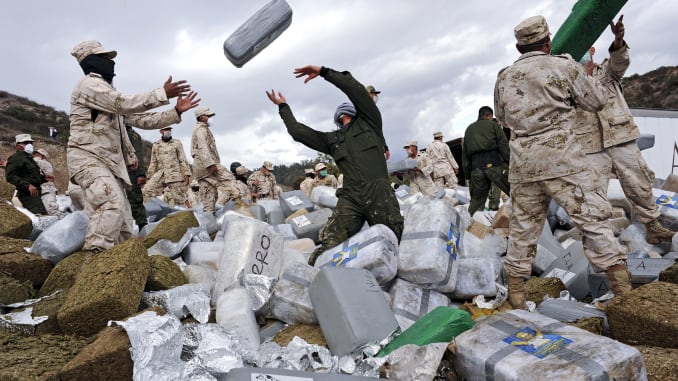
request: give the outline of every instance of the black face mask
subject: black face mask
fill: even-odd
[[[314,174],[308,174],[306,175],[312,179],[314,179],[316,175]]]
[[[115,75],[114,70],[115,62],[111,59],[106,58],[100,55],[93,54],[86,57],[80,64],[85,74],[96,73],[102,76],[110,85]]]
[[[245,176],[240,175],[236,175],[236,179],[245,183],[247,183],[247,177]]]

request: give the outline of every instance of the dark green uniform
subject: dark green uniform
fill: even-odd
[[[38,165],[30,155],[23,151],[18,151],[8,158],[6,168],[6,181],[14,185],[17,190],[17,196],[25,208],[35,214],[47,215],[48,214],[41,199],[41,184],[47,182]],[[35,186],[38,192],[37,196],[32,197],[28,189],[29,184]]]
[[[510,194],[510,185],[508,179],[509,146],[505,135],[499,124],[487,119],[482,118],[467,127],[463,141],[462,154],[462,164],[465,174],[469,174],[469,187],[471,199],[469,211],[472,216],[475,211],[483,208],[492,184],[494,184],[506,194]]]
[[[321,76],[344,92],[355,107],[357,114],[347,126],[331,132],[321,132],[297,122],[289,106],[284,103],[279,105],[279,111],[289,133],[294,139],[312,149],[332,156],[344,178],[343,187],[337,190],[338,201],[334,212],[320,234],[321,247],[314,252],[309,262],[313,264],[315,260],[322,252],[339,244],[358,232],[366,220],[370,225],[383,224],[389,227],[400,240],[403,228],[403,221],[395,194],[389,183],[384,152],[385,141],[383,136],[381,115],[377,107],[363,85],[354,79],[349,72],[339,72],[323,67],[320,72]]]
[[[127,169],[132,185],[130,189],[126,191],[128,200],[130,204],[133,217],[140,230],[147,224],[147,217],[145,208],[143,202],[143,197],[141,188],[137,182],[137,177],[145,177],[145,169],[142,146],[142,137],[130,126],[125,126],[130,140],[134,148],[138,162],[138,166],[136,170]]]

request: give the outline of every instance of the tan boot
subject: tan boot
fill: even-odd
[[[626,264],[620,264],[612,267],[606,270],[606,274],[611,288],[615,295],[615,296],[619,296],[629,292],[632,290],[630,279],[631,275],[630,272],[628,272]]]
[[[645,225],[647,232],[646,237],[646,241],[651,244],[657,244],[663,241],[671,241],[673,237],[676,232],[662,226],[660,222],[656,219]]]
[[[508,276],[508,293],[507,297],[510,304],[514,309],[527,309],[526,304],[527,294],[523,277],[518,277]]]

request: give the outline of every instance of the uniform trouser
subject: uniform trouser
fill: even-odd
[[[46,215],[48,214],[42,201],[41,196],[32,197],[28,189],[24,191],[17,191],[17,197],[22,204],[24,208],[35,214]],[[37,188],[40,189],[40,187]],[[40,191],[37,192],[40,193]]]
[[[369,225],[382,224],[390,228],[400,241],[403,228],[403,220],[398,203],[393,190],[390,186],[387,179],[381,179],[366,184],[360,190],[344,191],[339,194],[337,205],[332,215],[322,230],[319,238],[321,246],[313,254],[314,259],[323,252],[340,244],[361,230],[366,220]]]
[[[646,224],[658,218],[660,212],[652,192],[652,185],[655,178],[654,173],[647,165],[635,141],[630,142],[607,148],[600,152],[586,155],[592,166],[598,173],[599,186],[606,194],[611,173],[615,173],[626,197],[632,205],[634,214],[640,222]]]
[[[84,192],[85,210],[91,211],[88,229],[83,250],[108,249],[133,237],[133,221],[130,204],[127,199],[125,185],[123,181],[111,174],[99,176],[87,181],[87,175],[84,171],[75,176],[75,181],[80,184]]]
[[[508,179],[508,166],[504,164],[485,168],[477,168],[472,170],[469,183],[469,188],[471,199],[469,206],[469,212],[472,216],[478,209],[482,210],[489,194],[491,185],[495,184],[499,189],[507,194],[510,194],[510,185]]]
[[[491,210],[498,210],[500,202],[501,194],[501,189],[493,183],[490,188],[488,196],[488,208]]]
[[[176,206],[184,206],[187,198],[187,186],[184,181],[178,181],[174,182],[166,183],[166,186],[164,190],[164,197],[169,206],[173,207]]]
[[[49,181],[41,185],[41,198],[43,205],[45,209],[49,215],[60,215],[59,211],[59,207],[56,196],[56,188],[53,182]]]
[[[417,173],[410,177],[410,185],[409,183],[410,194],[414,194],[420,192],[424,195],[428,195],[433,196],[437,193],[438,189],[442,189],[437,186],[430,177],[420,173]]]
[[[130,206],[132,215],[135,222],[139,227],[141,227],[147,224],[147,216],[146,211],[144,205],[144,199],[142,193],[142,189],[136,183],[134,178],[133,183],[131,189],[127,190],[126,193]]]
[[[512,212],[510,220],[510,227],[508,251],[504,261],[504,268],[509,276],[527,278],[531,273],[531,265],[536,255],[538,239],[543,228],[549,203],[552,197],[566,211],[572,220],[582,231],[585,254],[591,264],[594,271],[599,272],[626,261],[626,250],[615,237],[607,222],[611,212],[611,207],[607,199],[593,179],[596,175],[595,171],[587,170],[578,173],[558,178],[526,183],[513,183],[511,192]]]
[[[440,176],[436,176],[434,173],[434,182],[436,186],[440,189],[448,188],[449,189],[456,189],[458,185],[458,179],[454,172],[446,175]]]
[[[214,213],[216,209],[215,208],[216,200],[217,202],[219,181],[215,176],[209,176],[198,180],[200,188],[198,198],[200,202],[203,206],[203,211],[206,212]]]

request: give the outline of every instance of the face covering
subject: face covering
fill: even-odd
[[[112,60],[99,55],[94,54],[86,57],[80,64],[85,74],[94,73],[100,74],[103,78],[105,80],[111,85],[113,78],[115,75],[114,71],[115,61]]]
[[[327,176],[327,170],[321,170],[320,172],[320,176],[325,177]]]
[[[379,103],[378,102],[378,98],[379,99],[378,95],[372,95],[372,98],[375,104]]]
[[[172,139],[172,135],[171,131],[167,130],[164,130],[162,134],[162,140],[166,142]]]
[[[591,61],[591,57],[589,52],[587,51],[584,55],[580,60],[580,64],[585,65]]]
[[[33,145],[29,143],[24,146],[24,152],[26,152],[28,154],[33,154],[34,150],[34,146]]]

